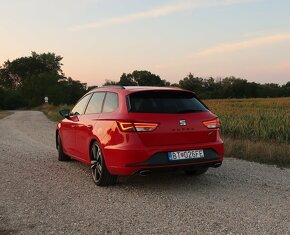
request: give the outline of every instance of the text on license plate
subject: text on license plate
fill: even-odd
[[[204,153],[203,150],[189,150],[185,151],[181,151],[171,152],[168,153],[168,157],[170,161],[179,160],[191,159],[202,158],[204,157]]]

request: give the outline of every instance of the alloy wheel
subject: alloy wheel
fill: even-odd
[[[91,150],[91,154],[92,158],[91,163],[91,171],[93,179],[96,182],[100,181],[102,174],[103,167],[102,160],[103,162],[102,153],[100,147],[95,143],[94,143]]]

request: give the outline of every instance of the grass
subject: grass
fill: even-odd
[[[8,116],[12,114],[14,112],[4,111],[0,111],[0,119],[1,119]]]
[[[265,141],[254,141],[246,139],[237,139],[230,137],[223,136],[223,138],[225,145],[225,157],[232,157],[245,160],[250,161],[268,164],[276,165],[282,168],[290,168],[290,145],[282,143],[273,143]]]
[[[217,114],[221,118],[223,129],[223,133],[228,136],[235,138],[244,138],[255,141],[260,140],[282,143],[290,143],[290,98],[269,98],[265,99],[238,99],[216,100],[206,100],[205,102],[213,112]]]
[[[225,155],[252,161],[277,165],[281,167],[290,167],[290,97],[286,98],[276,98],[254,99],[235,99],[213,100],[205,100],[205,102],[212,111],[219,116],[222,122],[222,128],[225,144]]]
[[[62,105],[56,106],[49,104],[45,104],[41,106],[37,108],[37,109],[41,111],[52,121],[56,122],[62,119],[61,115],[59,113],[60,110],[65,109],[71,109],[72,107],[68,105]]]

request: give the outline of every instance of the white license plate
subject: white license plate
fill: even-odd
[[[193,159],[200,158],[204,158],[204,154],[203,150],[189,150],[185,151],[181,151],[171,152],[168,153],[168,157],[170,161],[180,160]]]

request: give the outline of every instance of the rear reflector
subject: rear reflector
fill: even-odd
[[[118,122],[118,124],[121,130],[125,132],[148,132],[152,131],[156,129],[158,125],[157,123],[140,123],[122,122]]]
[[[219,118],[217,118],[212,120],[206,121],[204,121],[203,124],[209,129],[213,129],[220,128],[221,124]]]

